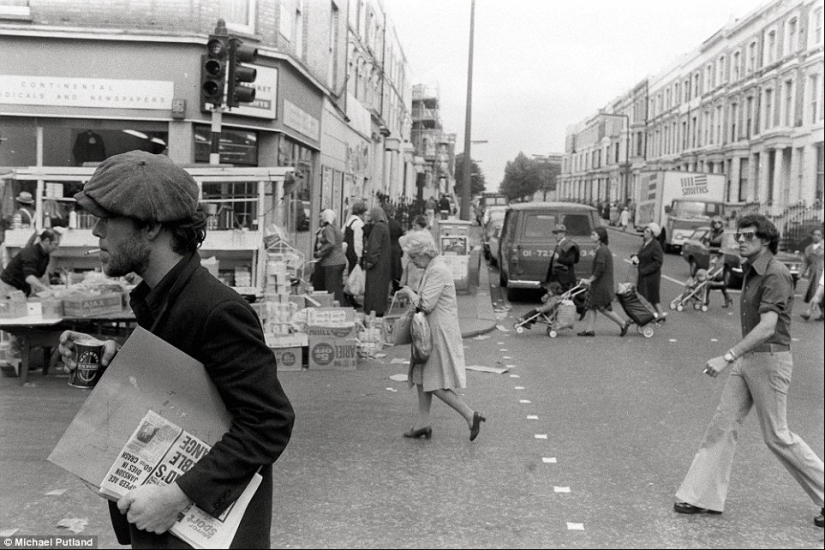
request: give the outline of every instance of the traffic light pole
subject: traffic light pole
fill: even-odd
[[[220,142],[222,118],[222,105],[215,105],[212,110],[211,131],[211,146],[209,160],[209,165],[216,165],[220,164]]]

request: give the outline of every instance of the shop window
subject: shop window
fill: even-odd
[[[225,20],[228,30],[251,34],[255,34],[255,22],[256,0],[220,0],[220,15]]]
[[[256,132],[247,130],[222,129],[219,147],[220,163],[245,166],[258,166],[258,137]],[[211,149],[211,128],[207,126],[195,126],[194,130],[195,148],[195,163],[208,163]]]

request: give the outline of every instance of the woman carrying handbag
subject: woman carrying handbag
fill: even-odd
[[[458,321],[456,293],[452,272],[438,253],[435,242],[429,232],[417,231],[409,233],[399,240],[404,252],[417,267],[425,271],[417,293],[405,285],[398,294],[406,297],[417,311],[425,314],[431,332],[432,350],[424,363],[411,362],[409,373],[409,385],[417,387],[419,408],[417,426],[405,433],[404,437],[429,439],[432,435],[430,415],[433,394],[463,416],[470,430],[470,441],[475,440],[480,430],[480,424],[486,420],[483,416],[469,407],[455,391],[466,387],[466,378],[463,342]],[[413,347],[417,343],[413,333]]]

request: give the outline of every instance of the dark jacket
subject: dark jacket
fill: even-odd
[[[293,410],[278,380],[274,354],[266,345],[258,318],[245,300],[210,274],[200,263],[199,255],[195,253],[181,260],[153,290],[143,282],[131,293],[131,302],[138,324],[202,363],[218,390],[233,420],[230,429],[199,462],[177,480],[178,485],[204,511],[217,516],[237,499],[258,468],[264,479],[251,501],[232,544],[231,548],[269,548],[272,507],[272,465],[284,450],[290,438],[294,419]],[[139,547],[180,547],[181,542],[170,534],[156,535],[137,530],[113,506],[112,519],[119,542]]]
[[[664,254],[662,248],[657,239],[653,239],[648,243],[643,245],[637,254],[639,260],[638,269],[639,275],[637,287],[640,294],[652,304],[657,304],[661,303],[660,293],[661,273],[664,258]]]
[[[575,271],[575,265],[580,261],[580,254],[578,246],[569,239],[566,239],[555,247],[553,258],[551,257],[546,278],[546,282],[557,281],[561,284],[563,288],[567,289],[575,285],[577,279]],[[555,259],[555,253],[558,253],[558,259]]]
[[[612,254],[607,245],[601,244],[596,250],[593,262],[592,274],[594,278],[590,287],[590,297],[589,302],[591,307],[595,308],[606,307],[613,303],[615,296],[615,287],[613,269],[613,259]]]
[[[365,285],[364,312],[368,314],[374,310],[378,316],[383,316],[386,311],[391,278],[392,262],[390,231],[386,221],[382,220],[373,224],[364,253],[365,268]]]
[[[45,252],[40,243],[33,243],[23,248],[16,256],[11,259],[0,277],[7,284],[22,291],[28,296],[31,294],[31,287],[26,280],[28,276],[32,275],[39,279],[44,275],[48,267],[50,260],[50,255]]]

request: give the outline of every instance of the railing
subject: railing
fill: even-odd
[[[744,216],[751,214],[759,214],[764,215],[773,222],[781,234],[780,249],[795,251],[800,249],[801,244],[815,228],[822,228],[824,216],[822,202],[818,201],[812,204],[803,201],[787,207],[778,214],[774,214],[774,208],[768,204],[757,202],[746,203],[741,205],[729,206],[729,213],[735,212],[736,219],[740,219]]]

